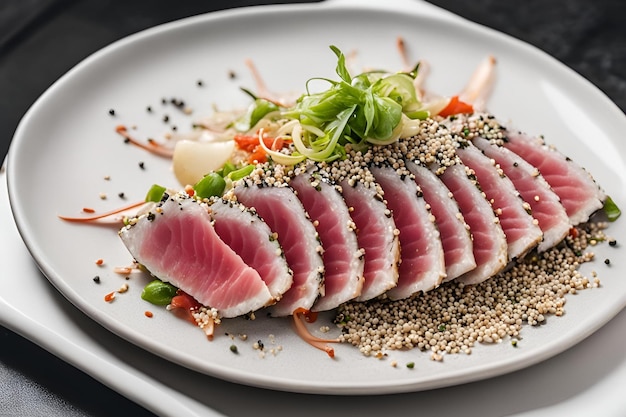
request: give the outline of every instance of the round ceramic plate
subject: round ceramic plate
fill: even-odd
[[[318,76],[334,77],[335,62],[329,44],[354,54],[353,68],[372,67],[399,70],[403,65],[396,48],[397,36],[405,38],[411,59],[427,59],[431,69],[426,86],[442,95],[451,95],[461,90],[479,62],[490,53],[498,59],[497,79],[487,108],[498,117],[531,134],[540,134],[590,171],[619,205],[626,201],[623,133],[626,129],[625,115],[592,85],[550,57],[521,42],[463,20],[425,12],[418,2],[392,2],[380,7],[373,2],[336,2],[311,5],[258,7],[204,15],[157,27],[124,39],[91,56],[55,83],[33,106],[21,122],[11,146],[7,168],[11,204],[20,231],[36,262],[55,287],[71,302],[98,323],[143,348],[183,366],[230,381],[281,390],[333,394],[363,394],[414,391],[462,383],[509,372],[536,363],[565,350],[598,329],[626,305],[626,286],[619,248],[598,247],[597,259],[612,258],[611,267],[599,262],[585,265],[586,273],[599,272],[603,286],[568,298],[565,317],[549,317],[545,326],[523,329],[523,342],[517,350],[508,343],[475,347],[472,354],[446,355],[442,363],[430,360],[429,354],[417,351],[391,352],[384,361],[366,357],[349,345],[337,345],[334,360],[303,342],[293,331],[289,319],[227,320],[213,341],[207,341],[201,330],[165,310],[142,301],[139,294],[148,277],[133,275],[128,279],[114,272],[115,267],[128,265],[131,259],[113,227],[66,223],[56,215],[78,214],[84,206],[103,211],[143,198],[153,182],[178,189],[168,160],[127,144],[114,132],[117,125],[126,124],[138,138],[161,138],[175,126],[179,132],[190,130],[194,119],[213,112],[213,106],[225,109],[247,105],[249,99],[239,88],[256,88],[245,60],[252,59],[270,90],[277,92],[302,92],[307,79]],[[238,355],[229,350],[233,340],[223,334],[248,334],[248,341],[236,340]],[[104,296],[128,283],[129,291],[106,303]],[[169,102],[170,98],[182,99],[194,112],[188,115]],[[610,226],[609,234],[623,237],[624,223],[620,220]],[[267,349],[264,357],[251,345],[260,339]],[[329,324],[333,313],[321,316],[318,325]],[[144,314],[148,309],[155,314],[151,319]],[[401,365],[413,361],[413,370]]]

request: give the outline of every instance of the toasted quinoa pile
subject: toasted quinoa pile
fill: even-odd
[[[452,281],[432,291],[397,301],[381,298],[367,302],[352,302],[341,306],[336,315],[335,321],[342,329],[341,341],[355,346],[366,356],[383,357],[388,351],[416,348],[423,351],[431,351],[433,360],[442,360],[444,354],[463,353],[470,354],[477,343],[497,343],[509,338],[514,346],[517,342],[524,324],[535,326],[544,323],[548,316],[563,316],[566,302],[566,295],[600,286],[600,280],[594,271],[589,279],[579,271],[580,265],[594,259],[593,246],[601,242],[608,242],[612,247],[616,241],[603,233],[607,226],[606,222],[591,222],[574,227],[568,237],[558,246],[541,254],[533,252],[507,270],[482,283],[475,285],[466,285]]]

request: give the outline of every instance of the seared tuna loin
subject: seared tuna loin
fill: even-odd
[[[542,240],[536,249],[541,252],[553,247],[563,240],[568,233],[571,226],[567,213],[560,201],[559,197],[552,189],[537,169],[515,153],[506,148],[492,143],[488,140],[483,138],[474,138],[473,143],[489,157],[494,160],[513,183],[516,189],[529,207],[532,215],[537,220],[542,232]]]
[[[274,233],[283,249],[286,260],[293,273],[293,284],[278,302],[269,308],[270,314],[274,316],[289,316],[298,308],[311,309],[314,303],[323,293],[323,284],[324,268],[321,255],[322,249],[317,232],[304,208],[291,187],[285,185],[281,186],[273,186],[263,183],[258,185],[250,181],[244,180],[238,184],[233,191],[238,201],[249,207],[253,207]]]
[[[595,182],[588,172],[553,147],[547,146],[541,137],[531,137],[520,132],[507,131],[507,136],[504,142],[503,146],[519,155],[536,168],[543,176],[560,199],[570,219],[571,224],[575,225],[587,221],[591,214],[603,207],[603,202],[606,196],[604,192]]]
[[[355,228],[346,204],[337,187],[319,171],[311,168],[305,172],[292,178],[289,184],[295,190],[298,197],[313,223],[318,233],[323,248],[322,257],[324,265],[324,295],[318,299],[311,309],[314,311],[323,311],[332,309],[360,295],[363,283],[363,254],[358,246]]]
[[[476,147],[468,143],[468,145],[457,150],[459,156],[464,164],[473,170],[481,190],[484,192],[499,220],[506,237],[509,261],[522,257],[542,240],[542,232],[537,223],[526,208],[527,205],[511,181],[497,165],[495,161],[486,156]]]
[[[180,193],[163,200],[154,211],[142,215],[129,225],[120,230],[119,235],[134,258],[155,276],[162,280],[170,283],[191,295],[203,305],[217,309],[222,317],[237,317],[259,309],[273,302],[273,297],[257,271],[249,266],[226,244],[220,239],[214,229],[207,205]]]
[[[508,262],[506,238],[492,207],[484,195],[480,190],[475,180],[471,178],[471,169],[468,173],[468,168],[461,164],[455,164],[446,168],[439,176],[452,193],[470,229],[473,243],[473,253],[477,267],[456,279],[467,284],[479,283],[491,277],[502,270]]]
[[[210,213],[214,221],[214,228],[221,239],[242,258],[245,263],[256,270],[266,284],[274,300],[278,301],[291,286],[293,282],[293,275],[291,270],[288,266],[281,247],[272,231],[255,211],[240,204],[217,197],[210,207]]]
[[[408,171],[404,174],[400,174],[394,169],[388,166],[382,165],[370,167],[372,172],[384,191],[384,196],[388,206],[392,211],[395,224],[399,231],[401,262],[399,268],[399,277],[397,286],[387,292],[388,297],[392,299],[400,299],[408,297],[420,291],[425,292],[437,287],[445,277],[445,267],[444,254],[439,232],[436,227],[434,219],[428,209],[420,190]]]
[[[387,207],[380,192],[376,188],[372,177],[370,182],[353,179],[345,179],[341,182],[342,194],[349,208],[351,216],[357,228],[357,240],[359,245],[364,251],[364,282],[361,294],[357,297],[357,301],[365,301],[381,295],[388,290],[396,286],[398,279],[398,266],[400,255],[400,248],[397,230],[391,212]],[[372,176],[368,169],[363,175]]]
[[[415,179],[423,193],[425,201],[429,205],[439,231],[444,253],[446,272],[445,283],[475,268],[476,264],[473,253],[473,245],[468,225],[465,221],[457,203],[452,194],[442,181],[428,168],[407,160],[407,168],[415,175]]]

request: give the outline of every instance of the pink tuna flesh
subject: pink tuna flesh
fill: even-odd
[[[545,145],[543,139],[538,137],[533,138],[521,133],[508,131],[504,146],[526,160],[538,170],[558,196],[570,219],[571,224],[575,225],[588,220],[589,216],[602,207],[605,195],[586,170],[581,167],[552,147]]]
[[[422,191],[426,202],[430,207],[440,233],[445,258],[446,274],[445,282],[449,281],[475,268],[476,264],[473,253],[473,245],[468,226],[463,217],[456,202],[451,193],[442,181],[429,169],[416,163],[407,161],[407,167],[415,176],[415,180]]]
[[[324,270],[321,254],[321,245],[316,231],[304,209],[291,187],[283,186],[264,186],[250,185],[238,185],[235,190],[235,194],[240,202],[249,207],[254,207],[273,232],[277,233],[277,239],[283,249],[287,263],[293,272],[293,283],[290,288],[277,303],[269,307],[270,314],[274,316],[289,316],[298,308],[311,309],[316,299],[323,294],[323,285],[322,281]]]
[[[525,208],[526,204],[512,182],[496,164],[494,160],[486,156],[476,146],[471,145],[457,150],[457,154],[465,165],[473,170],[477,178],[480,189],[484,192],[499,220],[506,237],[509,261],[523,257],[528,251],[536,246],[542,240],[542,232],[536,221]]]
[[[132,255],[154,275],[164,281],[169,282],[192,296],[203,305],[218,309],[222,317],[236,317],[259,309],[273,301],[272,297],[267,287],[256,270],[245,264],[241,258],[227,245],[217,235],[211,223],[211,219],[205,204],[201,204],[183,194],[171,197],[161,204],[161,213],[142,215],[134,225],[123,228],[120,232],[120,237]]]
[[[317,300],[312,309],[314,311],[324,311],[332,309],[360,295],[363,283],[363,255],[358,246],[355,230],[346,204],[338,190],[331,184],[321,179],[317,175],[307,172],[293,178],[290,183],[316,228],[323,248],[322,258],[324,263],[324,295]]]
[[[245,263],[256,270],[266,284],[273,298],[277,301],[291,287],[293,280],[293,275],[286,262],[282,249],[266,223],[254,212],[240,204],[236,204],[219,198],[211,206],[211,216],[214,220],[214,229],[221,239],[242,258]]]
[[[420,291],[425,292],[434,288],[440,284],[445,277],[445,266],[443,250],[441,240],[433,218],[429,212],[417,184],[407,176],[401,177],[394,169],[387,167],[372,167],[371,170],[384,192],[384,196],[388,206],[392,211],[395,224],[399,231],[401,258],[399,269],[399,277],[397,286],[389,290],[386,294],[392,299],[400,299],[408,297]]]
[[[459,281],[469,284],[479,283],[491,277],[502,270],[506,265],[508,260],[506,238],[489,202],[468,175],[466,168],[461,163],[447,167],[440,177],[452,193],[457,202],[467,224],[469,225],[473,243],[473,252],[477,267],[457,278]]]
[[[347,179],[342,182],[342,194],[347,204],[351,209],[350,213],[357,229],[357,238],[359,246],[365,251],[363,275],[365,279],[361,293],[357,300],[365,301],[378,296],[397,285],[400,250],[399,241],[391,212],[373,187],[369,187],[360,182],[350,185]]]
[[[527,162],[518,155],[504,147],[498,146],[483,138],[474,138],[473,143],[489,157],[495,160],[502,170],[513,183],[516,189],[530,208],[532,216],[536,219],[544,237],[536,249],[541,252],[551,248],[563,240],[568,233],[571,226],[566,212],[557,195],[536,168]]]

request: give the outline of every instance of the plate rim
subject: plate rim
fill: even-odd
[[[123,38],[95,52],[83,60],[64,75],[45,91],[29,109],[18,125],[7,158],[7,179],[12,211],[17,197],[17,185],[11,180],[18,175],[12,169],[12,160],[16,158],[18,146],[23,129],[45,103],[48,97],[68,79],[91,63],[124,46],[154,35],[192,24],[202,24],[227,17],[235,17],[255,12],[286,11],[326,8],[338,8],[372,10],[372,5],[357,6],[351,2],[336,1],[332,2],[256,6],[218,11],[190,17],[152,27]],[[429,383],[427,388],[419,388],[424,382],[417,384],[399,380],[398,385],[389,385],[383,389],[378,385],[370,386],[366,383],[349,387],[327,385],[319,386],[308,384],[299,385],[290,380],[268,384],[267,378],[258,378],[232,369],[212,368],[210,374],[229,381],[262,387],[309,393],[348,394],[392,393],[436,388],[464,382],[469,382],[514,371],[535,364],[555,355],[572,346],[592,333],[625,307],[615,305],[606,321],[598,322],[585,334],[579,334],[559,350],[545,349],[533,353],[530,360],[517,360],[494,369],[489,367],[471,377],[454,375],[438,384]],[[144,344],[137,344],[140,340],[116,328],[111,328],[107,320],[99,319],[97,312],[86,308],[71,298],[72,288],[66,287],[64,282],[50,277],[55,275],[54,271],[47,271],[41,266],[47,262],[40,260],[36,242],[31,240],[20,214],[13,212],[15,221],[29,251],[48,279],[70,302],[99,324],[115,334],[167,359],[189,368],[187,361],[172,356],[167,347],[163,351],[157,346],[150,343],[147,349]],[[599,98],[604,98],[607,105],[611,106],[619,112],[618,116],[624,116],[620,109],[601,91],[582,76],[539,49],[523,41],[473,22],[460,18],[457,25],[465,25],[471,30],[488,31],[488,36],[504,36],[508,42],[514,42],[517,47],[526,48],[543,59],[551,60],[563,70],[578,78],[577,82],[587,86]],[[382,10],[397,12],[394,8],[383,8]],[[411,10],[411,14],[420,15],[419,10]],[[439,19],[429,15],[428,19]],[[449,21],[447,16],[440,19]],[[626,123],[626,118],[621,119]]]

